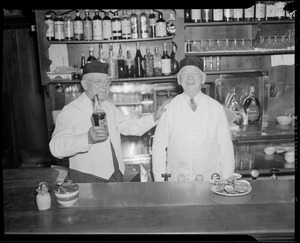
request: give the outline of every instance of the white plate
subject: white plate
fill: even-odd
[[[248,190],[246,192],[240,193],[237,192],[236,194],[231,194],[224,192],[219,192],[214,189],[217,185],[211,185],[210,184],[209,189],[216,194],[224,196],[232,197],[236,197],[245,195],[249,194],[252,190],[252,189],[251,185],[248,186]]]

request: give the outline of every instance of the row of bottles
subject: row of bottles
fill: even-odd
[[[215,22],[228,21],[251,21],[274,20],[295,19],[295,11],[290,11],[286,10],[287,1],[257,1],[253,6],[244,9],[242,8],[215,9],[184,9],[184,19],[185,23]]]
[[[259,122],[261,117],[261,105],[259,100],[256,96],[255,92],[255,88],[254,86],[250,86],[250,90],[249,95],[245,97],[245,96],[241,95],[239,99],[234,87],[232,93],[228,93],[226,98],[225,101],[225,107],[230,110],[236,113],[237,117],[235,121],[233,122],[237,125],[250,125],[255,124]]]
[[[143,56],[140,50],[140,44],[138,41],[136,44],[136,53],[134,59],[132,56],[130,50],[127,50],[126,57],[123,53],[122,45],[119,43],[118,55],[114,55],[113,45],[114,44],[110,43],[109,50],[109,54],[108,59],[104,57],[103,49],[103,45],[99,43],[99,54],[97,59],[94,55],[93,45],[89,46],[89,56],[86,63],[84,53],[82,53],[81,62],[80,73],[82,73],[83,66],[91,61],[96,60],[101,62],[105,62],[109,64],[109,68],[108,73],[110,77],[114,79],[123,78],[132,78],[165,76],[174,75],[178,73],[179,69],[179,65],[177,59],[176,61],[177,46],[175,42],[172,42],[172,51],[170,57],[167,50],[167,45],[168,44],[164,43],[163,48],[163,54],[161,55],[158,51],[157,47],[154,48],[154,52],[151,54],[150,48],[146,48],[146,52]]]
[[[64,40],[69,41],[75,40],[76,41],[82,41],[80,40],[91,41],[129,39],[147,38],[164,37],[173,35],[177,31],[173,22],[175,20],[174,13],[171,11],[169,19],[167,22],[163,17],[163,13],[158,12],[158,17],[151,8],[149,15],[143,9],[140,14],[137,14],[133,8],[130,15],[129,15],[127,10],[123,10],[121,18],[118,14],[118,10],[114,12],[112,17],[109,16],[109,12],[104,12],[105,15],[102,19],[100,15],[100,10],[96,9],[92,18],[89,10],[85,10],[85,17],[81,18],[80,10],[76,10],[76,16],[73,20],[70,14],[63,15],[57,15],[54,19],[50,12],[47,12],[45,16],[45,22],[48,26],[46,33],[47,40],[56,40],[60,41]]]

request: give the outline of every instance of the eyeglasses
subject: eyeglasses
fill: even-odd
[[[92,80],[88,80],[86,81],[91,82],[98,86],[109,86],[111,84],[111,80],[109,79],[105,79],[107,80],[96,80],[98,81]]]

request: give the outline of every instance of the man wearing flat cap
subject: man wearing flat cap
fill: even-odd
[[[140,118],[131,118],[130,115],[125,115],[113,104],[107,100],[109,90],[111,82],[108,75],[108,64],[96,61],[92,61],[84,66],[83,71],[83,76],[81,82],[84,92],[75,100],[65,106],[59,114],[56,120],[55,128],[49,145],[52,155],[60,159],[65,157],[69,157],[69,173],[68,178],[78,183],[93,182],[118,182],[123,181],[123,176],[125,168],[121,148],[121,134],[126,135],[133,135],[140,136],[155,126],[161,115],[164,111],[163,107],[166,103],[159,107],[156,113],[143,116]],[[106,112],[107,129],[103,126],[92,126],[93,99],[96,95],[100,101],[101,107]]]
[[[235,166],[234,153],[230,130],[224,108],[218,101],[201,92],[201,85],[205,84],[206,75],[203,71],[203,60],[199,57],[187,57],[180,61],[180,70],[177,76],[178,83],[182,86],[184,92],[176,96],[166,107],[166,111],[160,119],[156,127],[153,143],[152,152],[152,160],[153,172],[155,181],[164,181],[163,174],[172,174],[168,180],[174,181],[203,179],[209,181],[213,173],[218,173],[220,177],[225,179],[232,175]]]

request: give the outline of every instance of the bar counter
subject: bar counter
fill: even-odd
[[[114,183],[78,183],[80,189],[78,201],[72,207],[64,207],[59,205],[54,198],[53,188],[58,172],[53,168],[28,168],[26,169],[17,169],[3,170],[4,214],[4,232],[6,236],[18,234],[53,234],[57,235],[70,234],[177,234],[196,234],[200,236],[205,234],[220,235],[249,235],[260,241],[269,240],[295,240],[295,205],[294,180],[250,180],[252,191],[247,195],[236,197],[230,197],[218,195],[209,190],[209,182],[136,182]],[[51,197],[51,208],[45,211],[39,211],[35,203],[36,189],[39,181],[45,181],[49,184]]]

